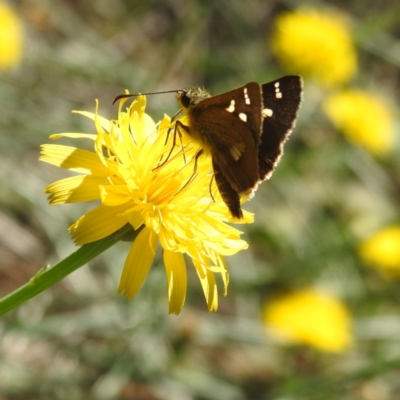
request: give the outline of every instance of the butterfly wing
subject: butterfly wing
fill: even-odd
[[[223,200],[227,206],[230,211],[231,215],[239,219],[243,218],[243,213],[240,206],[240,196],[238,192],[232,188],[228,181],[225,177],[223,173],[218,164],[212,159],[213,169],[214,171],[214,175],[219,192]]]
[[[262,85],[262,89],[263,107],[262,112],[263,118],[261,140],[258,151],[258,155],[259,175],[261,180],[268,179],[271,175],[280,158],[283,153],[283,145],[293,129],[301,101],[302,93],[302,79],[298,76],[286,76],[274,81]]]
[[[261,86],[253,82],[232,91],[217,96],[207,97],[186,105],[181,101],[181,105],[186,109],[190,124],[187,131],[193,138],[201,143],[204,149],[211,154],[215,178],[220,194],[234,217],[243,218],[240,206],[240,194],[250,194],[260,180],[264,180],[270,177],[282,153],[283,144],[293,128],[301,100],[302,86],[301,78],[297,76],[287,76]]]
[[[256,185],[259,180],[258,163],[257,158],[261,126],[261,93],[260,86],[256,83],[250,83],[242,87],[226,93],[204,99],[194,106],[189,116],[191,120],[190,127],[191,135],[196,136],[201,140],[207,150],[211,153],[214,169],[220,171],[216,180],[219,188],[225,178],[233,190],[239,193],[248,193]]]

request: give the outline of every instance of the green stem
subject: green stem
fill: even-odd
[[[0,300],[0,315],[3,315],[32,298],[39,294],[91,260],[112,246],[124,237],[128,233],[132,231],[131,225],[127,225],[114,234],[109,236],[96,242],[86,244],[81,247],[75,252],[57,264],[50,268],[43,268],[24,285],[20,287]]]

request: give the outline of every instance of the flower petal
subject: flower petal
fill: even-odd
[[[81,139],[89,139],[94,141],[97,139],[97,135],[95,134],[76,133],[72,133],[66,132],[68,133],[60,133],[51,135],[50,138],[52,140],[56,140],[60,138],[64,138]]]
[[[106,132],[110,132],[110,128],[113,123],[113,121],[111,121],[105,118],[98,115],[97,113],[98,112],[94,113],[83,111],[73,111],[73,113],[82,115],[98,123]],[[97,112],[97,102],[96,104],[96,110]]]
[[[223,294],[225,297],[227,293],[227,289],[229,282],[229,275],[224,257],[223,257],[219,254],[215,252],[209,252],[211,253],[209,256],[213,261],[216,264],[208,269],[212,272],[220,274],[221,278],[222,278],[224,286],[224,290]]]
[[[183,307],[186,298],[187,280],[187,272],[183,254],[178,252],[174,252],[164,249],[163,256],[167,277],[168,285],[169,307],[169,313],[179,314]]]
[[[101,196],[102,204],[106,206],[114,206],[122,204],[126,204],[131,198],[131,194],[126,186],[127,185],[117,185],[106,185],[101,188],[100,192]]]
[[[202,286],[203,290],[206,300],[209,312],[217,311],[218,307],[218,291],[214,273],[209,269],[210,264],[210,260],[206,257],[201,254],[197,249],[191,248],[191,256]]]
[[[127,206],[123,205],[114,207],[109,207],[101,205],[87,213],[70,226],[69,231],[72,235],[74,242],[80,245],[96,241],[108,236],[114,233],[128,222],[123,213]]]
[[[141,211],[143,210],[143,205],[138,205],[140,206],[133,207],[130,209],[124,212],[124,214],[127,219],[127,220],[132,226],[135,230],[139,228],[144,222],[144,219]]]
[[[140,232],[132,245],[124,266],[118,289],[118,293],[122,294],[129,299],[135,296],[135,295],[142,285],[147,275],[154,258],[155,253],[158,240],[157,236],[151,228],[144,227]]]
[[[100,187],[108,183],[108,181],[104,178],[83,175],[81,176],[74,176],[57,181],[45,188],[45,192],[50,194],[48,198],[50,205],[58,204],[89,201],[98,200],[100,197]]]
[[[108,176],[108,169],[100,162],[97,154],[93,152],[68,146],[49,144],[41,145],[41,154],[40,160],[65,169],[80,173],[101,176]]]

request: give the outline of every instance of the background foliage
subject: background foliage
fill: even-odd
[[[271,181],[262,185],[256,196],[245,208],[256,212],[256,223],[245,228],[250,248],[227,260],[231,276],[228,296],[220,299],[219,313],[207,314],[199,282],[192,272],[185,308],[179,317],[167,315],[167,294],[164,270],[159,257],[139,294],[130,302],[115,293],[128,244],[120,244],[41,295],[0,320],[0,399],[233,399],[343,399],[382,400],[399,398],[400,347],[399,282],[392,276],[367,267],[358,250],[362,243],[381,229],[399,222],[399,147],[395,144],[389,153],[379,157],[362,147],[352,145],[323,112],[323,104],[332,93],[311,76],[305,83],[305,93],[300,118],[282,160]],[[299,4],[291,1],[125,1],[21,0],[9,2],[23,26],[22,60],[13,68],[4,68],[0,75],[0,294],[5,295],[24,283],[44,265],[56,262],[75,250],[66,229],[86,209],[79,205],[49,207],[42,188],[64,176],[64,172],[38,162],[39,144],[47,142],[50,134],[60,132],[91,132],[94,128],[84,119],[70,113],[73,109],[93,111],[95,98],[100,99],[100,114],[111,119],[117,114],[111,100],[127,88],[132,92],[160,91],[201,84],[217,95],[250,81],[265,82],[286,74],[269,43],[277,17]],[[342,85],[366,90],[392,110],[394,132],[400,130],[396,109],[400,99],[400,11],[396,1],[352,2],[336,1],[302,2],[320,11],[340,13],[348,22],[358,57],[358,73]],[[262,318],[263,310],[279,294],[313,287],[341,301],[351,313],[353,345],[337,353],[323,352],[312,345],[292,344],[271,335]],[[148,98],[148,110],[155,120],[178,109],[173,95],[161,95]],[[393,245],[378,252],[384,263],[389,252],[398,270],[400,242],[395,236]]]

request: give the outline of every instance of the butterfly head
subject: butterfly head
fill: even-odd
[[[205,89],[198,87],[191,87],[177,92],[177,99],[180,106],[183,111],[186,112],[197,105],[200,101],[211,96]]]

